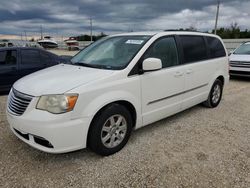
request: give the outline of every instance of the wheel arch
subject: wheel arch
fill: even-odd
[[[116,100],[118,101],[114,101],[107,104],[101,107],[95,114],[92,119],[90,123],[90,125],[88,129],[87,140],[87,145],[88,147],[89,138],[89,134],[90,130],[93,125],[93,120],[94,122],[95,118],[97,118],[100,113],[105,110],[108,106],[117,104],[120,105],[124,106],[130,113],[132,118],[133,126],[132,124],[133,130],[136,126],[137,120],[137,112],[135,106],[130,102],[126,100]]]
[[[216,79],[217,81],[217,79],[220,80],[222,82],[223,86],[224,87],[227,82],[227,80],[225,79],[227,79],[223,73],[224,72],[219,71],[221,72],[217,72],[210,81],[209,84],[209,86],[210,90],[212,86]]]
[[[221,75],[216,78],[217,79],[221,81],[223,86],[224,86],[225,82],[225,80],[224,76]]]
[[[132,103],[126,100],[118,100],[111,102],[107,104],[106,104],[99,109],[95,114],[92,119],[91,122],[92,123],[95,118],[104,110],[109,106],[114,104],[118,104],[123,106],[126,107],[126,108],[130,113],[132,117],[133,123],[133,127],[135,127],[136,123],[137,116],[137,112],[136,109]]]

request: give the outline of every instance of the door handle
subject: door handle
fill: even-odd
[[[179,77],[183,76],[183,72],[179,71],[177,71],[174,75],[175,77]]]
[[[193,73],[192,69],[188,69],[186,72],[186,74],[190,74]]]

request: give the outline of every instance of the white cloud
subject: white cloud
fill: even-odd
[[[19,33],[24,30],[35,33],[40,31],[40,26],[43,25],[44,30],[52,33],[57,33],[60,35],[69,35],[89,33],[89,19],[91,15],[93,18],[94,33],[99,33],[102,31],[109,33],[126,32],[132,30],[136,31],[151,30],[159,30],[185,28],[194,27],[202,31],[211,31],[214,27],[216,9],[216,5],[203,6],[200,10],[196,7],[191,7],[187,8],[191,1],[181,5],[182,9],[180,10],[169,12],[165,11],[157,12],[157,9],[152,9],[152,12],[143,10],[151,7],[147,5],[150,5],[139,1],[137,2],[122,3],[117,7],[107,1],[89,0],[84,1],[88,7],[87,8],[78,6],[77,1],[75,1],[70,4],[60,4],[60,1],[28,0],[9,0],[1,2],[0,12],[2,10],[11,12],[18,19],[4,19],[0,20],[1,26],[0,33],[6,32]],[[234,1],[223,1],[220,11],[218,27],[229,27],[232,22],[237,22],[241,29],[250,29],[249,19],[250,21],[250,1],[242,0]],[[39,18],[38,14],[35,18],[27,18],[19,20],[17,15],[18,11],[27,12],[35,9],[44,10],[49,15]],[[172,2],[172,5],[177,6],[179,1]],[[90,8],[94,12],[87,12]],[[151,15],[146,15],[146,12]],[[161,5],[159,3],[158,9]]]
[[[169,14],[167,13],[157,18],[151,20],[146,23],[144,29],[149,30],[158,30],[171,29],[184,28],[188,28],[192,26],[202,31],[211,31],[214,27],[215,22],[216,6],[209,6],[204,8],[201,10],[195,10],[185,9],[177,13]],[[237,22],[242,30],[243,29],[250,28],[249,19],[250,21],[250,14],[249,12],[250,2],[244,2],[241,4],[235,4],[238,6],[232,6],[233,4],[222,4],[220,8],[220,12],[218,24],[218,27],[229,27],[232,22]]]

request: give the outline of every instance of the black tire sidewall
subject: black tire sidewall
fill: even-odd
[[[217,81],[216,79],[211,89],[209,97],[209,101],[212,108],[213,107],[214,108],[218,106],[221,100],[223,91],[223,85],[221,81],[217,79]],[[220,89],[220,97],[217,103],[214,103],[212,99],[213,95],[213,92],[216,85],[219,85]]]
[[[105,156],[113,154],[121,150],[126,144],[130,136],[132,129],[132,118],[130,113],[124,106],[117,104],[112,104],[107,107],[95,116],[90,128],[88,138],[88,145],[90,149],[99,154]],[[127,123],[127,131],[125,137],[121,143],[117,146],[113,148],[108,148],[102,143],[101,138],[101,134],[102,128],[107,119],[114,115],[121,115],[126,119]]]

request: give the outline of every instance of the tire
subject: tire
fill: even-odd
[[[126,144],[131,134],[132,128],[132,118],[130,112],[124,106],[117,104],[111,104],[104,109],[96,115],[92,123],[91,124],[88,136],[88,146],[91,150],[100,155],[105,156],[111,155],[121,150]]]
[[[203,105],[210,108],[214,108],[218,106],[221,100],[223,91],[223,86],[222,82],[218,79],[216,79],[212,87],[207,100],[203,103]]]

